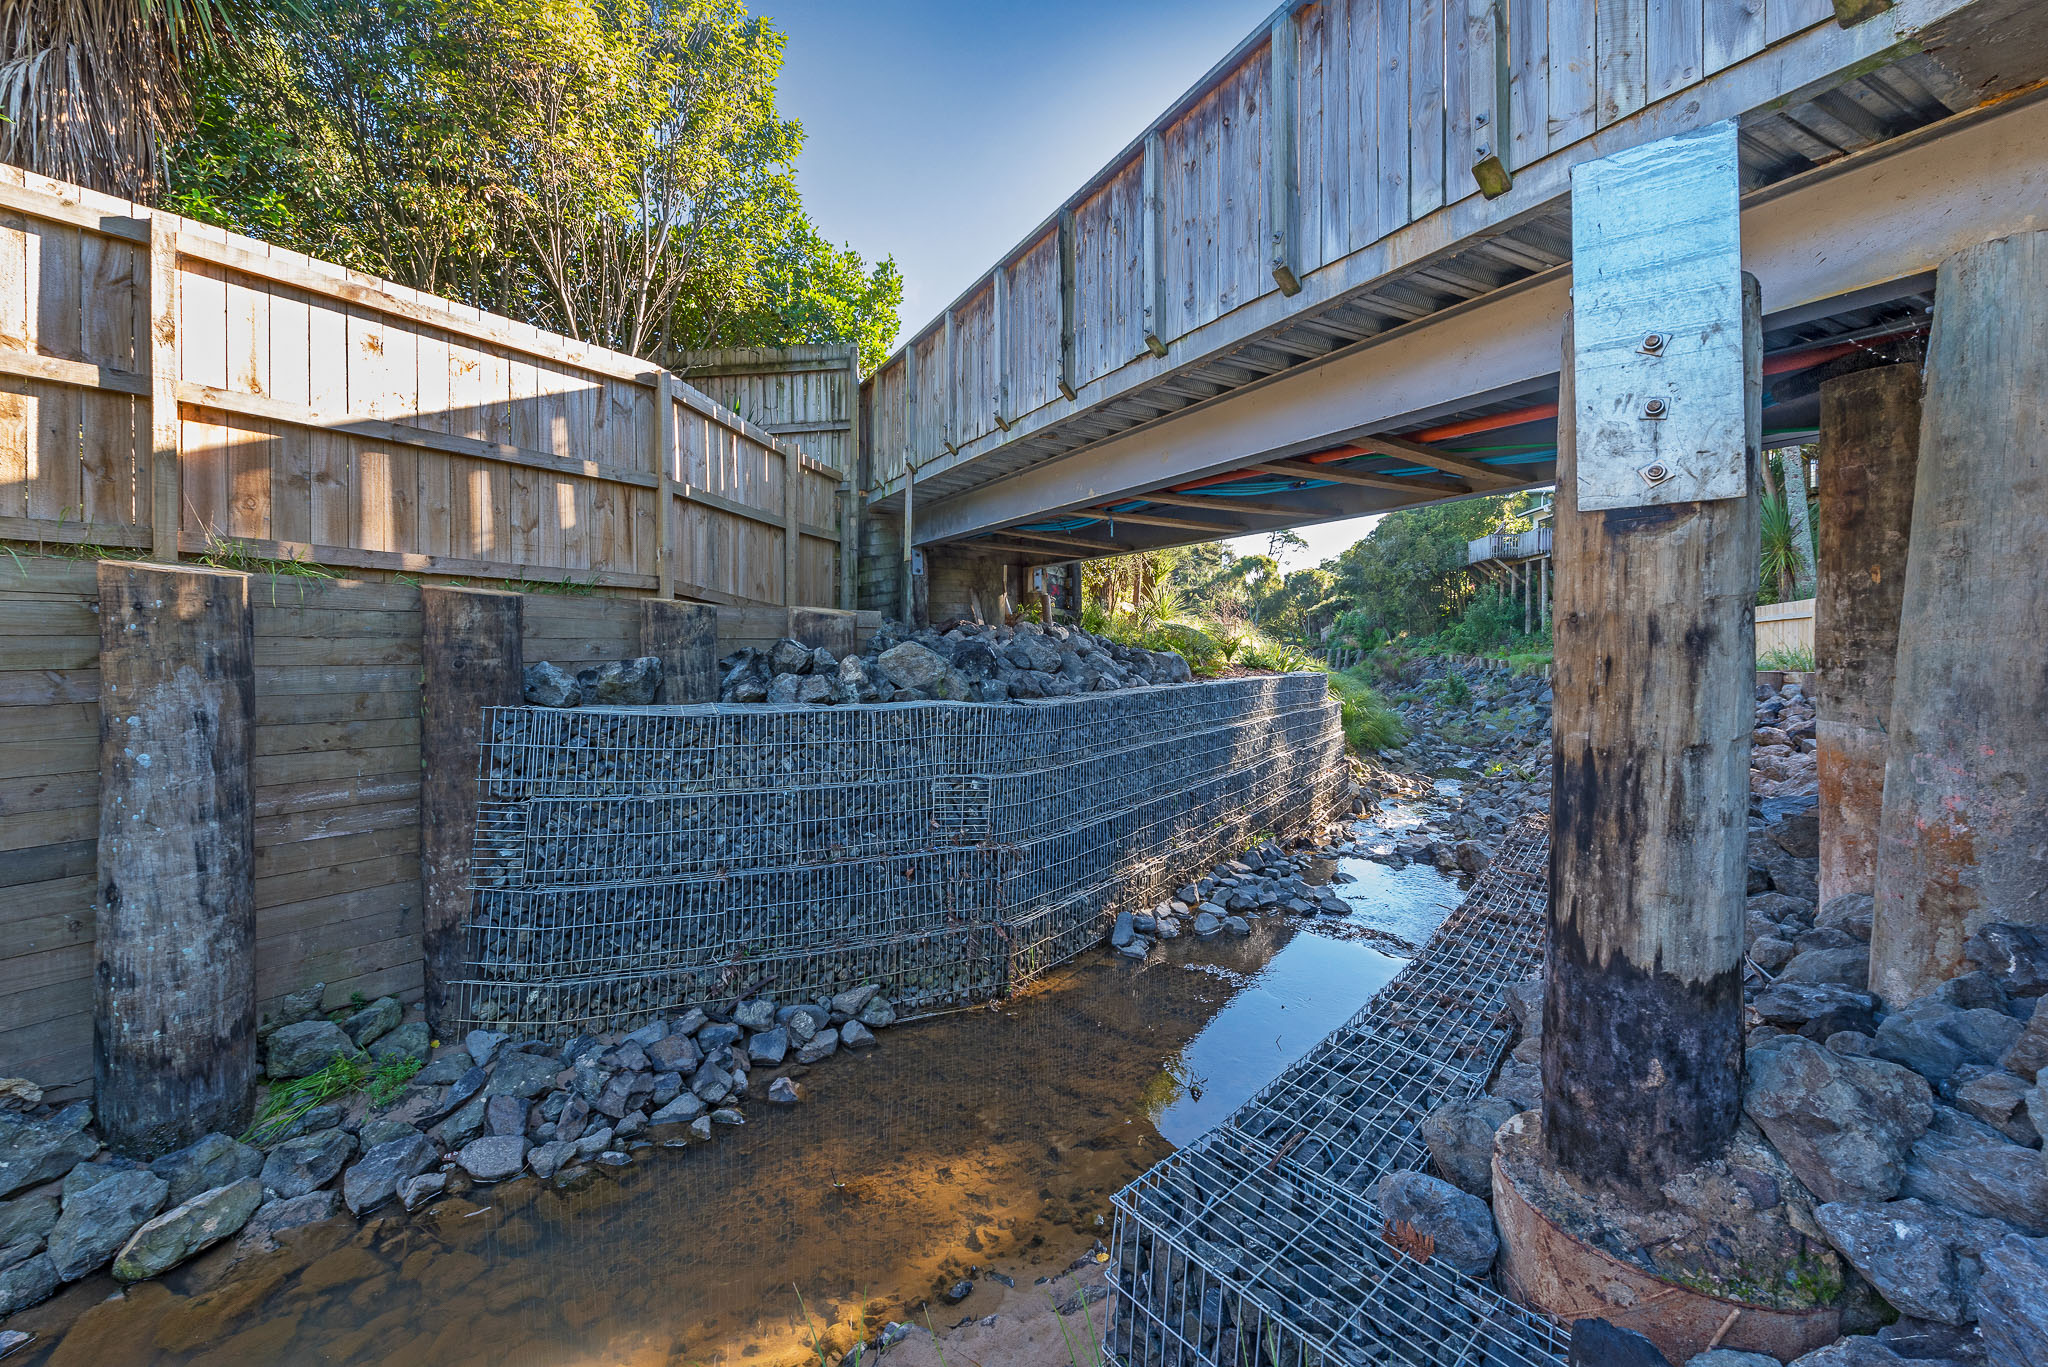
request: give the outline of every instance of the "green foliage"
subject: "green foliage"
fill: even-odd
[[[264,32],[202,64],[196,93],[197,127],[172,156],[170,208],[299,250],[668,365],[685,348],[852,342],[872,367],[895,334],[903,282],[892,260],[869,267],[855,251],[830,245],[804,214],[792,168],[803,130],[775,109],[784,37],[734,0],[320,0],[314,21]]]
[[[1757,659],[1757,668],[1765,670],[1775,670],[1791,672],[1808,672],[1816,668],[1814,650],[1810,647],[1777,647],[1763,653]]]
[[[341,1056],[316,1072],[272,1087],[243,1141],[260,1145],[275,1139],[313,1108],[354,1092],[363,1091],[374,1106],[389,1105],[423,1065],[420,1059],[408,1056],[391,1056],[373,1063]]]
[[[1458,621],[1475,591],[1478,580],[1466,564],[1467,542],[1500,529],[1525,530],[1527,494],[1465,500],[1395,511],[1383,518],[1366,538],[1344,551],[1332,563],[1331,594],[1357,616],[1351,631],[1380,627],[1390,634],[1431,635]]]
[[[1349,746],[1355,751],[1362,753],[1384,750],[1399,743],[1404,737],[1404,730],[1397,714],[1386,706],[1361,669],[1329,673],[1329,688],[1340,700],[1342,726]]]
[[[1794,580],[1800,564],[1793,525],[1786,499],[1780,494],[1765,493],[1758,498],[1761,528],[1758,575],[1758,604],[1788,601],[1792,596]]]
[[[1468,682],[1461,674],[1451,673],[1444,676],[1440,683],[1438,690],[1440,698],[1448,705],[1461,707],[1469,704],[1473,696]]]

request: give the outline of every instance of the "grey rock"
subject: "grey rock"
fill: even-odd
[[[1873,1337],[1847,1337],[1801,1356],[1787,1367],[1916,1367],[1914,1363],[1900,1356],[1890,1348]],[[1919,1367],[1956,1367],[1955,1363],[1923,1363]]]
[[[1999,1061],[2001,1067],[2029,1081],[2038,1080],[2042,1069],[2048,1066],[2048,1007],[2038,1003],[2023,1030]]]
[[[431,1038],[428,1024],[423,1021],[413,1021],[399,1026],[368,1045],[367,1051],[373,1061],[380,1062],[401,1058],[426,1060],[431,1048]]]
[[[604,663],[595,669],[578,672],[577,681],[585,704],[603,706],[645,706],[654,703],[659,693],[662,671],[660,658],[651,656]]]
[[[1965,956],[1999,979],[2009,993],[2016,997],[2038,997],[2048,993],[2048,932],[2038,925],[1994,923],[1982,926],[1965,941]]]
[[[117,1170],[102,1181],[65,1199],[60,1217],[48,1236],[48,1251],[59,1278],[66,1282],[77,1280],[105,1264],[140,1226],[163,1208],[169,1184],[146,1169]]]
[[[1889,1017],[1876,1029],[1875,1055],[1911,1067],[1940,1089],[1964,1064],[1993,1065],[2013,1045],[2024,1028],[2018,1020],[1990,1008],[1962,1010],[1931,998],[1922,998]]]
[[[279,1247],[275,1235],[330,1218],[338,1211],[339,1194],[332,1190],[321,1190],[297,1197],[272,1200],[259,1207],[242,1230],[237,1249],[247,1253],[273,1252]]]
[[[1961,1110],[1995,1129],[2014,1143],[2033,1146],[2042,1138],[2027,1113],[2026,1097],[2031,1085],[2017,1074],[1996,1068],[1956,1088],[1956,1103]]]
[[[1580,1318],[1571,1325],[1567,1356],[1568,1367],[1670,1367],[1669,1361],[1647,1337],[1635,1331],[1616,1326],[1603,1318]]]
[[[263,1203],[263,1184],[254,1177],[246,1177],[197,1194],[143,1224],[123,1245],[113,1264],[113,1275],[121,1281],[131,1282],[157,1276],[241,1229]]]
[[[31,1240],[39,1246],[54,1225],[59,1213],[59,1203],[53,1196],[37,1194],[24,1196],[12,1201],[0,1202],[0,1247],[10,1247],[24,1240]]]
[[[837,1051],[840,1043],[840,1030],[829,1027],[820,1031],[809,1041],[800,1046],[797,1052],[797,1062],[808,1065],[820,1062]]]
[[[767,1095],[767,1100],[772,1103],[784,1105],[793,1105],[799,1101],[799,1095],[793,1082],[788,1077],[778,1077],[771,1082]]]
[[[709,1019],[705,1012],[700,1008],[692,1007],[672,1023],[670,1032],[671,1036],[693,1036],[707,1024]]]
[[[473,1063],[479,1066],[489,1066],[502,1046],[509,1042],[510,1036],[503,1033],[474,1028],[466,1036],[465,1047]]]
[[[270,1079],[293,1079],[313,1074],[341,1057],[362,1062],[366,1056],[339,1026],[325,1020],[313,1020],[282,1027],[271,1034],[266,1041],[265,1070]]]
[[[449,1148],[457,1148],[482,1132],[485,1123],[487,1099],[477,1095],[436,1126],[432,1132],[442,1145]]]
[[[403,1008],[395,998],[387,996],[380,998],[348,1016],[341,1023],[342,1031],[360,1048],[367,1048],[370,1044],[398,1027],[403,1019]]]
[[[1744,1106],[1801,1181],[1825,1201],[1882,1201],[1898,1194],[1904,1157],[1927,1130],[1934,1110],[1928,1083],[1909,1069],[1886,1061],[1838,1054],[1801,1037],[1790,1037],[1747,1052]]]
[[[693,1092],[685,1091],[680,1093],[671,1101],[657,1109],[649,1118],[651,1124],[673,1124],[686,1123],[703,1114],[707,1109],[704,1101]]]
[[[541,1056],[522,1052],[510,1052],[500,1059],[483,1091],[484,1097],[513,1096],[530,1099],[541,1095],[552,1088],[560,1069],[550,1060]]]
[[[1779,1359],[1765,1354],[1718,1348],[1700,1353],[1687,1360],[1684,1367],[1780,1367]]]
[[[521,1098],[502,1095],[488,1098],[486,1102],[484,1121],[485,1130],[490,1134],[499,1136],[523,1134],[525,1130],[529,1104]]]
[[[1974,1326],[1952,1326],[1910,1316],[1899,1315],[1888,1324],[1881,1325],[1874,1336],[1878,1343],[1910,1362],[1917,1361],[1924,1367],[1929,1359],[1938,1360],[1936,1367],[1941,1363],[1953,1363],[1957,1367],[1984,1367],[1983,1345]]]
[[[79,1165],[66,1175],[61,1184],[61,1200],[66,1203],[115,1175],[146,1166],[129,1159],[114,1155],[106,1155],[93,1162]]]
[[[2001,1367],[2048,1367],[2048,1239],[2030,1239],[2010,1234],[1982,1252],[1983,1274],[1978,1284],[1976,1304],[1982,1336],[1991,1361]]]
[[[858,1020],[846,1022],[839,1027],[840,1043],[848,1049],[861,1049],[873,1046],[876,1042],[873,1033]]]
[[[563,1165],[575,1156],[576,1144],[562,1140],[534,1146],[526,1155],[527,1168],[544,1181],[555,1175]]]
[[[281,1000],[278,1009],[258,1031],[263,1036],[282,1026],[301,1022],[310,1019],[319,1013],[323,1004],[326,984],[317,982],[285,995]]]
[[[1787,816],[1765,828],[1765,837],[1786,853],[1802,859],[1814,859],[1818,857],[1820,836],[1818,814],[1815,808]]]
[[[396,1138],[372,1147],[344,1173],[342,1191],[343,1199],[352,1213],[359,1215],[393,1198],[400,1182],[425,1170],[434,1164],[437,1154],[434,1144],[424,1135],[414,1132],[410,1136]]]
[[[553,708],[568,708],[578,706],[582,700],[582,693],[575,677],[550,662],[543,661],[523,667],[522,676],[522,695],[526,703],[533,706]]]
[[[688,1036],[672,1035],[646,1046],[645,1050],[651,1066],[660,1071],[693,1072],[702,1060],[702,1054],[696,1042]]]
[[[1250,924],[1244,917],[1236,915],[1224,917],[1221,926],[1222,930],[1231,936],[1239,938],[1248,937],[1251,932]]]
[[[801,676],[794,674],[777,674],[767,688],[766,700],[769,704],[779,706],[789,706],[797,703],[801,689],[805,680]]]
[[[55,1292],[60,1283],[52,1258],[47,1253],[38,1254],[0,1272],[0,1316],[8,1315],[46,1299]]]
[[[712,1137],[712,1121],[710,1115],[706,1114],[698,1117],[689,1123],[689,1132],[692,1137],[700,1142],[707,1141]]]
[[[2008,1232],[1997,1222],[1963,1216],[1911,1198],[1890,1202],[1826,1203],[1816,1209],[1815,1218],[1838,1251],[1889,1303],[1903,1313],[1952,1325],[1966,1324],[1975,1318],[1973,1300],[1985,1249]]]
[[[424,1172],[399,1183],[398,1198],[402,1206],[408,1211],[414,1210],[439,1196],[445,1191],[449,1176],[446,1172]]]
[[[480,1182],[502,1181],[519,1173],[524,1167],[528,1144],[523,1135],[493,1135],[471,1140],[456,1155],[457,1164],[474,1179]]]
[[[2028,1236],[2048,1236],[2048,1170],[2039,1151],[2011,1142],[1987,1125],[1947,1106],[1936,1106],[1932,1125],[1913,1147],[1904,1167],[1903,1193],[1969,1215],[2002,1220]]]
[[[789,1034],[786,1027],[779,1026],[750,1036],[747,1044],[748,1059],[751,1063],[764,1066],[775,1066],[781,1063],[789,1051]]]
[[[1841,930],[1867,944],[1871,937],[1874,906],[1874,898],[1869,894],[1846,894],[1832,899],[1820,909],[1815,918],[1815,927],[1829,927]]]
[[[893,1004],[884,998],[877,996],[869,1001],[858,1014],[857,1019],[859,1023],[872,1029],[884,1028],[894,1024],[897,1018]]]
[[[203,1191],[257,1175],[266,1164],[262,1150],[239,1142],[225,1134],[214,1133],[203,1136],[191,1145],[158,1158],[150,1163],[150,1170],[167,1183],[166,1204],[176,1206]]]
[[[1760,935],[1751,942],[1748,953],[1751,960],[1767,972],[1775,973],[1795,956],[1796,950],[1790,942],[1776,935]]]
[[[901,689],[928,689],[944,680],[949,668],[947,660],[928,648],[913,642],[905,642],[880,653],[876,662],[882,673]]]
[[[1847,1029],[1875,1033],[1875,998],[1838,985],[1786,983],[1775,983],[1756,994],[1750,1004],[1764,1023],[1779,1026],[1817,1040]]]
[[[1868,988],[1869,954],[1867,945],[1854,948],[1805,948],[1785,965],[1779,977],[1780,982],[1841,985],[1859,993]]]
[[[1497,1096],[1478,1096],[1449,1101],[1424,1117],[1420,1131],[1439,1173],[1466,1192],[1482,1198],[1491,1198],[1491,1160],[1496,1132],[1516,1112],[1513,1104]]]
[[[1213,939],[1222,931],[1223,919],[1207,910],[1201,910],[1194,918],[1192,928],[1197,938],[1203,940]]]
[[[720,1022],[705,1025],[697,1033],[695,1038],[700,1048],[707,1057],[719,1049],[737,1043],[745,1032],[736,1024]]]
[[[775,1024],[776,1006],[772,1001],[760,999],[741,1001],[733,1010],[733,1022],[750,1030],[766,1030]]]
[[[286,1200],[305,1195],[326,1186],[340,1174],[355,1150],[355,1139],[338,1128],[289,1140],[273,1149],[261,1168],[260,1184],[276,1198]]]
[[[1130,943],[1136,932],[1133,915],[1129,910],[1123,910],[1116,914],[1110,936],[1110,944],[1114,947],[1121,948]]]
[[[714,1123],[730,1126],[742,1126],[746,1123],[744,1115],[738,1110],[730,1107],[721,1107],[712,1111],[709,1117]]]
[[[801,674],[811,667],[813,657],[811,649],[795,639],[785,637],[776,641],[767,652],[769,667],[776,674]]]
[[[621,1041],[621,1047],[628,1045],[638,1046],[644,1051],[654,1044],[667,1038],[671,1032],[666,1021],[658,1019],[625,1035]]]
[[[412,1079],[412,1085],[422,1087],[434,1085],[447,1086],[456,1082],[469,1072],[473,1066],[466,1051],[458,1048],[449,1050],[440,1057],[426,1064]],[[478,1087],[480,1088],[483,1075],[479,1069]]]
[[[794,1044],[800,1045],[813,1039],[823,1026],[817,1008],[790,1007],[779,1012],[778,1016]]]
[[[1380,1179],[1375,1190],[1380,1213],[1389,1221],[1408,1224],[1434,1241],[1433,1257],[1473,1277],[1485,1277],[1489,1272],[1500,1247],[1492,1216],[1486,1203],[1442,1180],[1413,1171],[1390,1173]]]
[[[358,1143],[366,1150],[378,1144],[405,1137],[418,1132],[416,1127],[403,1120],[387,1117],[364,1120],[358,1131]]]

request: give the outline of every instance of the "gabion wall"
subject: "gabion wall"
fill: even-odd
[[[1213,681],[999,705],[929,702],[836,707],[495,708],[487,710],[461,1017],[470,1022],[553,1034],[628,1026],[656,1013],[755,996],[807,1001],[874,981],[903,1014],[927,1014],[1000,996],[1100,939],[1117,909],[1147,905],[1256,835],[1333,818],[1345,796],[1342,729],[1321,673]]]

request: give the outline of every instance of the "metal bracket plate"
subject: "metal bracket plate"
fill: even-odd
[[[1747,490],[1746,417],[1736,124],[1726,120],[1701,130],[1629,149],[1573,168],[1572,179],[1574,368],[1578,507],[1584,511],[1743,497]]]

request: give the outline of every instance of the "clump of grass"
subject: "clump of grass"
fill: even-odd
[[[1348,745],[1358,753],[1375,752],[1397,745],[1406,736],[1398,715],[1388,708],[1360,669],[1330,673],[1329,686],[1339,699],[1341,721]]]
[[[1452,706],[1463,706],[1470,703],[1473,695],[1469,684],[1461,674],[1452,673],[1445,676],[1439,687],[1439,695],[1443,702]]]
[[[374,1106],[388,1105],[423,1066],[422,1060],[409,1056],[395,1056],[372,1062],[341,1056],[312,1074],[273,1087],[243,1140],[248,1143],[261,1144],[274,1140],[314,1108],[360,1090]]]
[[[1812,647],[1777,647],[1763,653],[1757,658],[1757,668],[1764,670],[1774,670],[1792,672],[1806,672],[1815,669],[1815,656]]]
[[[211,567],[271,577],[272,605],[276,606],[277,582],[281,577],[300,580],[332,580],[338,577],[334,572],[309,559],[290,554],[280,558],[262,555],[248,542],[224,536],[215,529],[207,528],[205,532],[205,549],[196,558],[197,563]],[[301,602],[304,596],[304,582],[299,585]]]

